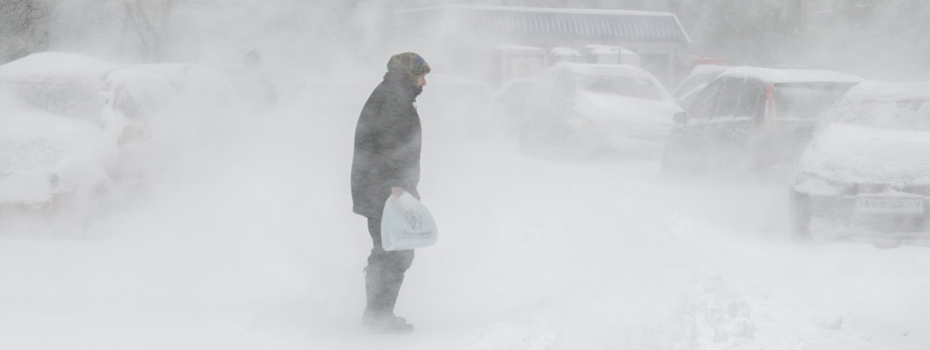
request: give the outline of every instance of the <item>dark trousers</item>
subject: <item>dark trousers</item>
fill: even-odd
[[[414,256],[414,250],[386,251],[382,248],[381,235],[381,218],[368,218],[368,227],[373,243],[373,247],[368,258],[368,264],[365,270],[365,279],[367,303],[365,314],[371,316],[393,315],[394,308],[404,277],[405,271],[411,266]]]

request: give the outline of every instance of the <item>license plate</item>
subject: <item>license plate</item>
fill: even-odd
[[[858,213],[877,214],[924,214],[924,203],[923,199],[906,199],[884,198],[858,198],[856,202],[856,208]]]

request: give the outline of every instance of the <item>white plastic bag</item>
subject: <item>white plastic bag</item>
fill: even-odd
[[[386,202],[382,215],[381,226],[382,248],[387,251],[407,250],[430,246],[436,244],[438,231],[433,217],[423,204],[405,191],[400,197],[390,195]]]

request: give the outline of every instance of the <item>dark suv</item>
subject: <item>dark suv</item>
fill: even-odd
[[[684,114],[676,115],[676,123],[663,150],[662,169],[665,174],[710,170],[760,171],[772,166],[794,163],[823,114],[848,89],[862,81],[860,77],[831,71],[792,69],[775,69],[752,67],[736,67],[726,71],[709,83],[698,95]]]

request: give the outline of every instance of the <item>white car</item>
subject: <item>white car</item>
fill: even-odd
[[[76,211],[87,212],[100,203],[99,199],[113,196],[116,190],[139,181],[139,172],[131,166],[129,154],[134,147],[150,137],[146,122],[147,118],[160,112],[172,98],[173,90],[168,81],[154,73],[122,66],[83,55],[60,53],[38,53],[0,66],[0,221],[15,216],[30,216],[53,217],[64,207]]]
[[[529,155],[568,157],[651,157],[658,156],[673,124],[673,115],[683,112],[657,79],[650,73],[638,67],[625,65],[574,63],[562,62],[550,67],[527,97],[523,126],[520,136],[521,151]]]
[[[802,156],[790,192],[793,227],[797,237],[807,239],[815,232],[827,237],[862,237],[898,240],[923,239],[930,237],[930,211],[928,207],[930,196],[930,83],[893,83],[866,81],[849,90],[833,107],[828,118]]]

